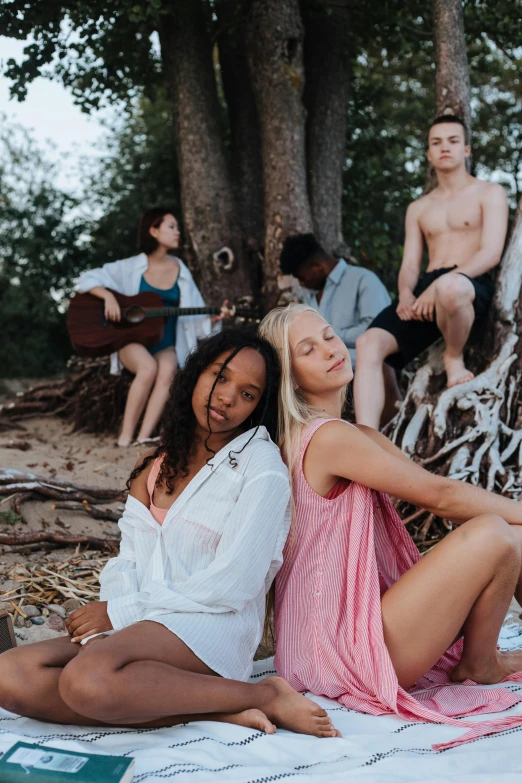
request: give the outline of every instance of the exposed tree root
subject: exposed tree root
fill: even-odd
[[[0,407],[0,432],[13,428],[21,428],[20,421],[36,417],[57,416],[63,418],[72,423],[74,431],[83,430],[95,433],[110,433],[118,430],[132,376],[124,370],[121,375],[115,376],[109,374],[109,359],[105,357],[100,359],[85,359],[74,357],[68,361],[68,373],[65,378],[50,382],[34,387],[19,395],[12,401]]]
[[[96,487],[87,485],[77,485],[62,480],[42,478],[32,473],[27,473],[17,470],[0,468],[0,495],[10,500],[13,511],[23,519],[22,504],[30,500],[49,499],[68,502],[64,504],[57,504],[53,506],[84,511],[96,519],[105,519],[117,522],[121,515],[108,509],[95,509],[93,505],[105,502],[112,502],[125,499],[125,492],[119,489],[112,489]],[[75,503],[70,501],[80,501]]]
[[[116,539],[102,539],[85,535],[67,535],[45,531],[38,531],[30,533],[0,534],[0,545],[6,545],[19,546],[44,543],[50,543],[64,547],[81,544],[87,544],[91,549],[111,551],[118,551],[120,541]]]
[[[81,511],[86,513],[94,519],[117,522],[121,519],[121,513],[116,512],[106,508],[96,508],[85,501],[82,503],[56,503],[51,506],[51,510],[62,509],[73,511]]]

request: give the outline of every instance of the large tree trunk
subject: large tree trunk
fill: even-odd
[[[224,293],[232,299],[251,292],[239,221],[224,149],[219,106],[212,60],[212,49],[201,0],[162,0],[159,31],[164,72],[172,103],[183,211],[184,225],[196,262],[197,278],[205,298],[217,304]]]
[[[319,3],[306,0],[303,4],[303,16],[305,27],[304,57],[306,78],[304,101],[307,111],[307,157],[310,200],[316,237],[328,253],[337,256],[346,255],[342,229],[342,194],[343,172],[346,156],[347,111],[349,84],[349,0],[323,0]]]
[[[244,247],[248,258],[252,289],[256,300],[260,301],[261,297],[264,230],[263,199],[263,176],[260,125],[248,67],[245,29],[252,0],[216,0],[215,8],[218,16],[218,46],[223,86],[230,124],[230,148],[231,171],[235,197],[244,239]]]
[[[264,296],[265,306],[270,307],[277,303],[279,296],[277,280],[279,272],[279,257],[282,244],[288,234],[311,231],[313,227],[307,189],[305,161],[305,114],[302,98],[304,83],[303,50],[304,31],[297,0],[253,0],[247,31],[250,70],[261,126],[263,164],[265,229]]]
[[[464,34],[463,11],[461,0],[432,0],[433,6],[434,27],[436,51],[436,116],[448,113],[453,114],[463,119],[469,132],[471,127],[470,106],[470,82]]]
[[[470,82],[464,32],[463,10],[461,0],[432,0],[432,6],[434,25],[436,68],[435,84],[436,88],[436,116],[447,114],[457,115],[466,124],[468,143],[471,135]],[[425,193],[436,187],[436,176],[431,166],[428,173]],[[471,169],[471,156],[466,163],[469,172]]]
[[[218,14],[219,28],[218,46],[224,92],[229,112],[232,174],[240,218],[247,241],[255,243],[258,249],[262,247],[264,227],[263,216],[263,193],[261,145],[261,139],[258,114],[249,74],[245,35],[245,29],[252,0],[217,0],[215,8]]]

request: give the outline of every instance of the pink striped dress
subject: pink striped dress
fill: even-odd
[[[497,712],[520,702],[522,698],[501,687],[486,689],[468,681],[466,685],[451,683],[448,672],[460,661],[463,640],[458,641],[411,690],[430,689],[414,695],[400,687],[384,641],[381,610],[381,594],[421,558],[388,497],[365,486],[341,479],[325,498],[319,495],[307,484],[302,467],[304,454],[313,434],[328,420],[319,418],[305,428],[293,488],[296,515],[285,547],[283,565],[276,579],[275,621],[277,644],[275,660],[276,669],[295,689],[336,699],[345,706],[371,715],[396,714],[406,720],[418,720],[442,723],[470,729],[456,740],[432,746],[436,750],[449,748],[479,737],[522,724],[522,715],[501,717],[479,722],[456,720],[458,716]],[[521,672],[508,679],[522,680]]]

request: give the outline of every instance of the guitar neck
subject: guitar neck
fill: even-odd
[[[168,307],[151,308],[147,307],[143,309],[146,317],[167,317],[178,316],[201,315],[219,315],[222,309],[218,307],[198,307],[190,308]]]

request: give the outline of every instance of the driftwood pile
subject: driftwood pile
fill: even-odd
[[[85,604],[99,599],[99,575],[109,557],[104,555],[94,556],[90,553],[79,553],[79,545],[75,552],[66,559],[12,566],[5,575],[7,579],[0,583],[0,601],[1,609],[10,613],[16,629],[16,634],[19,639],[27,641],[31,639],[28,631],[35,626],[42,626],[46,639],[48,629],[60,633],[64,633],[67,616],[76,609]]]
[[[68,599],[75,599],[84,604],[99,598],[99,575],[108,559],[107,555],[87,558],[85,554],[77,552],[65,561],[55,561],[47,565],[40,563],[27,567],[14,566],[12,573],[8,574],[7,589],[3,590],[1,596],[2,601],[11,603],[15,612],[23,615],[23,604],[40,605],[59,604]]]
[[[54,501],[52,509],[67,509],[71,511],[83,511],[95,519],[117,521],[121,515],[110,509],[98,507],[100,503],[120,501],[124,499],[123,491],[77,484],[53,478],[39,477],[35,474],[9,469],[0,469],[0,494],[4,499],[0,507],[0,520],[10,524],[24,521],[22,504],[28,501],[38,499],[50,499]],[[79,544],[86,544],[92,549],[114,552],[118,549],[119,543],[118,539],[103,539],[85,535],[73,536],[46,530],[27,532],[0,533],[0,545],[8,545],[17,547],[17,551],[27,553],[31,551],[50,549]],[[6,506],[9,501],[10,507]]]
[[[56,416],[71,422],[74,431],[81,430],[97,434],[117,432],[122,416],[129,387],[132,380],[131,374],[125,371],[116,376],[110,375],[108,357],[93,359],[73,357],[68,361],[68,373],[64,378],[38,385],[18,395],[17,399],[0,407],[0,432],[13,428],[20,428],[20,422],[30,418],[46,416]]]

